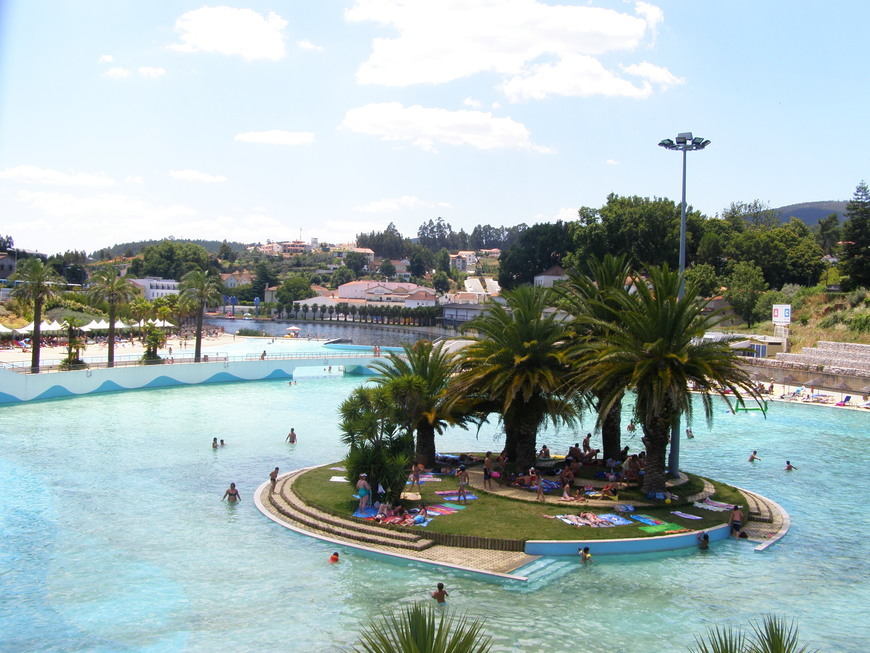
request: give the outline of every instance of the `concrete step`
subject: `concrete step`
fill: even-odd
[[[280,486],[279,495],[296,510],[319,521],[345,528],[351,528],[367,534],[393,538],[402,541],[412,543],[422,539],[421,535],[408,532],[395,530],[381,526],[376,526],[369,522],[354,518],[344,518],[319,511],[308,506],[295,492],[289,484],[285,483]]]
[[[379,528],[355,521],[345,520],[307,508],[303,511],[298,508],[301,503],[292,491],[285,492],[295,498],[295,501],[286,499],[283,486],[282,491],[268,495],[268,501],[273,508],[282,515],[307,528],[323,532],[355,542],[403,549],[411,551],[422,551],[434,545],[432,541],[415,534],[394,531],[386,528]]]

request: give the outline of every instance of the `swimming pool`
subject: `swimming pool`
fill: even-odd
[[[867,493],[867,413],[775,403],[767,420],[756,414],[731,415],[718,410],[712,432],[695,422],[696,439],[683,443],[683,467],[761,492],[782,504],[792,517],[792,530],[781,543],[761,554],[745,542],[716,544],[709,552],[602,559],[589,569],[575,563],[556,579],[519,583],[494,583],[433,568],[392,564],[344,550],[339,566],[326,563],[333,546],[290,532],[263,517],[254,507],[251,494],[276,464],[282,471],[337,460],[344,454],[334,426],[337,404],[360,382],[359,378],[304,378],[296,385],[272,381],[161,389],[7,406],[0,409],[0,478],[4,479],[0,516],[0,651],[248,651],[292,645],[299,651],[337,650],[353,642],[360,623],[386,606],[427,599],[437,581],[446,582],[451,606],[484,618],[499,651],[558,651],[680,650],[708,625],[726,620],[741,624],[770,611],[799,619],[802,638],[827,651],[864,651],[870,635],[865,616],[870,594],[863,580],[868,572],[865,516],[859,499]],[[441,450],[496,448],[493,426],[476,437],[474,432],[454,431],[439,439]],[[548,431],[539,441],[560,452],[586,432]],[[236,482],[244,500],[236,507],[219,501],[231,481]],[[300,435],[296,446],[283,442],[291,425]],[[211,450],[214,436],[227,440],[226,448]],[[746,459],[754,448],[763,460],[751,466]],[[782,472],[787,457],[800,471]]]

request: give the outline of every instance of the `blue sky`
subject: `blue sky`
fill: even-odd
[[[13,235],[17,246],[49,253],[166,236],[255,241],[316,238],[339,243],[394,222],[403,234],[413,237],[420,222],[441,216],[456,229],[573,219],[579,206],[601,206],[609,193],[680,198],[681,155],[657,147],[658,141],[688,130],[713,141],[706,151],[688,154],[688,202],[711,217],[733,202],[759,199],[774,206],[809,201],[849,199],[859,181],[870,178],[870,138],[867,125],[868,2],[670,0],[662,2],[503,0],[253,0],[225,5],[166,0],[4,0],[0,9],[0,233]]]

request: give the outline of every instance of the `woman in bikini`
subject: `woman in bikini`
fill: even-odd
[[[222,498],[222,500],[227,499],[229,503],[240,502],[240,494],[236,488],[235,483],[231,483],[229,487]]]

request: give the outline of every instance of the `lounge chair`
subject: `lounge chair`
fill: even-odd
[[[838,402],[834,405],[841,407],[845,406],[849,403],[851,399],[851,395],[847,395],[844,399],[839,402]]]

